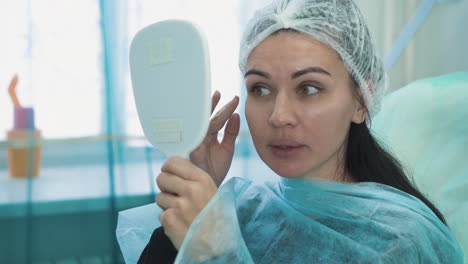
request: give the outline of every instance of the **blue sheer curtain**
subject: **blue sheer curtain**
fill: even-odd
[[[115,239],[116,214],[118,210],[151,202],[149,186],[146,176],[147,171],[145,166],[130,166],[129,171],[139,176],[143,170],[146,188],[121,188],[118,198],[115,186],[122,185],[122,181],[116,184],[115,175],[122,176],[123,149],[121,144],[123,133],[118,107],[123,96],[119,78],[121,63],[117,54],[123,50],[119,47],[121,27],[118,23],[122,13],[118,1],[81,0],[77,1],[39,0],[2,1],[0,8],[0,31],[2,38],[0,45],[0,84],[2,88],[0,127],[3,132],[13,128],[13,107],[6,92],[10,80],[15,73],[19,75],[18,96],[23,106],[32,106],[35,110],[36,127],[41,130],[44,138],[40,172],[37,178],[28,177],[14,178],[9,175],[6,150],[10,148],[9,142],[5,142],[5,133],[1,133],[0,174],[0,263],[122,263]],[[144,154],[143,149],[139,155],[142,161]]]

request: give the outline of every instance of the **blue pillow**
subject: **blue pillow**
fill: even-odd
[[[391,152],[405,165],[410,176],[419,189],[439,208],[446,218],[449,226],[465,251],[468,252],[468,230],[465,226],[468,222],[468,72],[457,72],[433,78],[418,80],[386,96],[383,103],[381,112],[372,120],[372,130],[375,136],[388,147]],[[468,257],[465,252],[465,263],[468,263]]]

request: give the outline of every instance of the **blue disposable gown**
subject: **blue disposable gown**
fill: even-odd
[[[193,222],[188,231],[177,256],[176,263],[448,263],[452,264],[463,263],[463,252],[449,230],[424,203],[412,196],[389,186],[372,182],[356,183],[342,183],[317,180],[291,179],[282,178],[277,182],[258,185],[242,178],[233,178],[220,187],[217,193]],[[153,206],[134,209],[122,213],[119,220],[118,239],[128,264],[135,262],[156,225],[141,224],[143,220],[137,219],[157,219],[157,210]],[[137,243],[142,248],[133,248]]]

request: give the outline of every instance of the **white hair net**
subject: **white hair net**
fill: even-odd
[[[373,118],[380,108],[380,103],[387,89],[388,83],[381,59],[377,56],[374,44],[364,19],[356,4],[351,0],[277,0],[268,6],[256,12],[254,16],[249,22],[245,30],[240,49],[239,66],[241,71],[245,75],[248,56],[255,47],[267,37],[281,29],[291,29],[312,37],[333,48],[340,56],[350,74],[354,79],[361,91],[366,106],[369,112],[369,117]]]

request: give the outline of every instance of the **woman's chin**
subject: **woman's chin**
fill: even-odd
[[[262,159],[269,168],[278,175],[282,177],[289,178],[300,178],[304,176],[309,169],[304,167],[303,161],[297,160],[278,160],[272,157],[267,156],[263,159],[261,154],[260,156]]]
[[[301,178],[303,177],[305,173],[304,170],[301,170],[297,168],[278,168],[270,167],[276,174],[282,177],[287,178]]]

